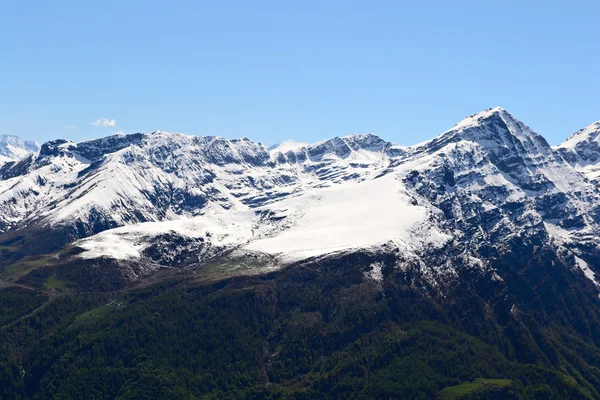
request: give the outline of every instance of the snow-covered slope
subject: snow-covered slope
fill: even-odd
[[[577,169],[585,174],[589,178],[594,181],[598,181],[600,177],[600,120],[578,131],[572,135],[563,143],[556,147],[556,151],[567,161]]]
[[[304,194],[250,210],[212,210],[201,216],[170,221],[140,224],[109,230],[77,243],[86,250],[81,256],[87,258],[108,255],[115,258],[142,257],[146,248],[167,231],[193,240],[204,239],[200,244],[205,247],[207,243],[218,249],[229,246],[246,251],[268,254],[283,262],[289,262],[336,252],[375,247],[385,245],[399,247],[406,253],[415,254],[425,248],[441,248],[451,237],[443,233],[430,221],[438,210],[422,205],[415,204],[396,175],[388,175],[359,183],[353,182],[316,189]]]
[[[43,145],[40,152],[16,164],[0,169],[0,228],[6,230],[18,228],[21,224],[72,225],[85,235],[129,223],[156,221],[200,214],[209,205],[213,204],[225,210],[242,210],[262,205],[315,188],[347,181],[359,181],[375,174],[386,166],[389,155],[383,149],[388,144],[373,136],[355,136],[336,139],[285,153],[276,152],[272,154],[263,146],[247,139],[229,140],[213,137],[198,137],[160,132],[147,135],[140,134],[115,136],[79,144],[63,141],[50,142]]]
[[[590,279],[595,278],[591,267],[582,272],[581,266],[598,252],[600,191],[559,149],[552,149],[544,139],[501,108],[492,108],[469,117],[432,140],[409,147],[397,146],[373,135],[352,135],[311,144],[287,143],[269,149],[248,139],[231,140],[215,137],[198,137],[162,132],[116,136],[80,143],[57,141],[44,144],[39,153],[0,169],[0,227],[6,237],[37,238],[36,247],[46,250],[74,242],[82,258],[144,259],[162,265],[200,265],[221,256],[264,257],[277,264],[360,251],[385,251],[409,263],[432,283],[459,276],[462,270],[473,269],[494,275],[489,261],[512,246],[516,240],[552,247],[572,264],[575,271]]]
[[[279,218],[287,219],[286,225],[278,227],[274,232],[254,238],[245,248],[274,255],[281,255],[287,260],[296,260],[356,248],[366,248],[391,244],[402,249],[407,253],[421,250],[428,246],[439,248],[449,240],[449,236],[439,231],[435,225],[429,222],[436,210],[423,205],[414,204],[397,176],[389,175],[359,183],[354,182],[317,190],[297,197],[281,201],[275,206],[262,207],[259,211],[266,211]]]
[[[30,141],[25,141],[17,136],[5,135],[0,135],[0,165],[12,161],[17,161],[26,157],[30,154],[38,151],[40,147],[36,142]]]

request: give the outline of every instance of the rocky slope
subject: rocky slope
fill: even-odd
[[[600,121],[592,124],[578,131],[569,137],[566,141],[555,148],[560,155],[575,168],[585,174],[591,180],[597,182],[600,175],[600,170],[599,166],[600,162]]]
[[[502,257],[516,241],[547,246],[571,268],[572,272],[596,286],[594,267],[598,252],[600,191],[565,149],[573,148],[592,159],[593,146],[586,141],[553,149],[544,139],[500,107],[469,116],[448,131],[427,142],[405,148],[371,135],[353,135],[312,144],[286,143],[269,149],[246,138],[237,140],[166,133],[119,135],[77,144],[61,140],[45,143],[38,153],[0,168],[0,239],[18,249],[5,257],[10,262],[33,253],[52,252],[70,243],[80,250],[77,258],[91,260],[104,257],[159,266],[199,267],[217,259],[236,260],[260,259],[262,267],[269,269],[317,257],[329,257],[361,251],[393,254],[398,267],[412,269],[432,288],[451,286],[469,270],[493,280],[502,279],[492,267],[493,260]],[[590,136],[590,127],[572,137]]]

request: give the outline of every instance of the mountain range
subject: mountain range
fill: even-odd
[[[201,282],[208,296],[237,296],[237,289],[250,291],[267,304],[254,311],[269,321],[258,335],[265,355],[256,358],[255,382],[271,382],[292,392],[308,381],[317,394],[323,379],[341,379],[328,365],[335,350],[350,352],[362,334],[384,335],[382,320],[400,326],[420,320],[434,321],[493,347],[504,361],[539,367],[529,383],[522,380],[511,389],[522,395],[530,383],[542,392],[548,378],[554,398],[599,398],[600,382],[600,248],[600,123],[593,123],[554,147],[508,112],[498,106],[470,116],[433,139],[411,146],[400,146],[370,134],[339,137],[313,144],[288,141],[270,148],[246,138],[232,140],[162,132],[123,134],[77,143],[64,140],[49,141],[37,150],[34,144],[9,137],[4,148],[24,150],[0,166],[0,276],[2,285],[51,293],[110,293],[111,304],[123,293],[167,282]],[[40,390],[47,368],[68,368],[25,352],[18,360],[34,370],[25,374],[24,387]],[[460,373],[460,377],[436,370],[432,397],[451,381],[475,378],[482,370]],[[311,356],[306,368],[289,365],[307,357],[287,346],[300,337]],[[381,396],[420,398],[386,386]],[[330,395],[356,391],[356,383]],[[310,335],[336,338],[327,344]],[[435,328],[421,330],[441,340]],[[65,377],[56,369],[52,377]],[[344,315],[343,324],[334,315]]]
[[[58,140],[43,144],[39,150],[18,161],[7,162],[0,170],[0,229],[4,240],[19,245],[10,260],[35,253],[56,251],[70,244],[80,249],[79,258],[90,259],[100,257],[151,262],[156,267],[174,262],[197,267],[217,257],[269,257],[269,269],[310,258],[364,250],[393,252],[404,260],[419,260],[419,267],[433,285],[448,283],[446,277],[460,275],[456,268],[478,268],[488,273],[489,250],[497,251],[514,238],[541,238],[570,260],[573,268],[597,285],[594,273],[586,265],[596,256],[600,217],[600,192],[596,180],[600,163],[599,124],[593,124],[572,135],[565,143],[553,148],[544,139],[501,108],[493,108],[468,117],[435,139],[410,147],[399,146],[372,135],[350,135],[309,145],[289,142],[269,148],[248,139],[229,140],[217,137],[197,137],[158,131],[151,134],[118,135],[80,143]],[[172,241],[186,243],[183,247],[173,244],[168,255],[150,251],[159,237],[164,246],[166,232]],[[459,252],[464,262],[449,260],[440,266],[432,255]],[[422,261],[432,257],[432,266]]]

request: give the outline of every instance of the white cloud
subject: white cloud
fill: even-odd
[[[116,125],[116,121],[115,119],[111,119],[101,118],[94,121],[89,124],[96,126],[97,127],[115,127]]]
[[[114,134],[119,135],[124,135],[126,134],[122,131],[124,130],[120,130]]]

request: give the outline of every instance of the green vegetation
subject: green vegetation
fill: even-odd
[[[26,257],[16,262],[8,265],[0,269],[0,278],[5,280],[10,279],[14,279],[24,275],[27,273],[32,271],[45,265],[56,261],[52,255],[37,255],[35,256]]]
[[[55,273],[51,275],[49,279],[45,282],[44,287],[52,289],[64,290],[66,288],[67,282],[66,280],[57,279],[56,274],[57,273]]]
[[[88,311],[77,316],[73,322],[69,327],[75,329],[87,325],[92,324],[98,320],[100,320],[106,315],[114,310],[112,303],[115,303],[111,301],[111,304],[104,305]]]
[[[273,398],[288,399],[337,398],[375,399],[384,398],[431,399],[441,395],[476,399],[495,388],[511,390],[498,393],[506,398],[538,398],[539,393],[565,394],[574,399],[594,398],[579,384],[587,378],[568,379],[561,373],[545,366],[518,362],[509,359],[497,348],[444,323],[424,320],[400,321],[386,316],[394,300],[380,297],[376,288],[368,283],[341,285],[332,290],[328,281],[317,278],[295,282],[295,275],[280,274],[201,284],[185,281],[164,283],[118,295],[114,298],[67,293],[59,295],[40,310],[7,330],[4,352],[21,355],[4,363],[2,398],[41,399],[51,398],[164,399],[180,398],[187,399]],[[483,375],[507,379],[487,380],[475,379]],[[21,378],[19,362],[27,373]]]
[[[512,381],[508,379],[491,379],[477,378],[475,381],[462,383],[461,384],[444,388],[441,392],[442,398],[449,400],[458,399],[474,392],[481,392],[489,390],[497,390],[495,389],[506,387],[511,385]]]
[[[0,245],[0,253],[11,253],[17,250],[18,250],[18,246],[14,245]]]
[[[17,262],[19,263],[12,264],[0,270],[0,279],[7,279],[22,275],[31,270],[35,268],[34,266],[29,267],[25,263],[21,262]]]
[[[258,272],[265,272],[265,264],[259,260],[251,259],[232,263],[225,260],[212,262],[202,268],[202,276],[206,279],[214,278],[221,279],[226,277],[239,275],[244,273],[249,274],[254,274]]]
[[[600,325],[596,306],[578,291],[545,291],[546,302],[550,295],[561,295],[552,301],[562,306],[540,312],[535,295],[518,304],[529,313],[523,318],[511,318],[512,305],[518,301],[500,290],[492,297],[489,288],[457,287],[453,293],[441,300],[414,289],[400,270],[386,280],[384,288],[365,278],[360,268],[371,261],[359,259],[345,264],[343,260],[329,265],[298,266],[263,275],[217,279],[218,272],[211,269],[212,279],[194,279],[186,275],[161,275],[162,281],[145,287],[123,290],[123,278],[113,273],[123,266],[107,264],[99,268],[88,264],[44,265],[21,276],[18,284],[0,289],[0,398],[25,400],[93,398],[100,399],[398,399],[600,399]],[[543,288],[550,280],[539,279],[535,285]],[[529,318],[537,312],[543,325]],[[485,303],[476,290],[487,294]],[[529,296],[526,285],[521,291]]]
[[[21,316],[25,315],[44,304],[49,299],[45,295],[19,287],[8,287],[0,290],[0,327],[5,325]]]

